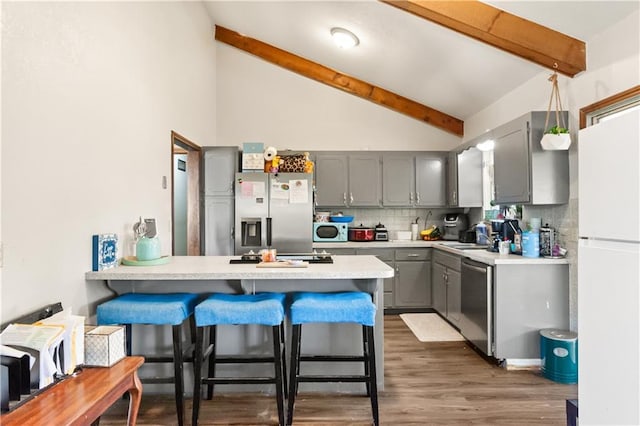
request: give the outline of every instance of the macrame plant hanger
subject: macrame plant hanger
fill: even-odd
[[[557,128],[567,129],[562,112],[562,105],[559,92],[558,83],[558,76],[556,70],[547,80],[552,82],[552,89],[547,111],[544,129],[545,132],[549,132],[549,121],[551,113],[551,106],[555,100],[556,129]],[[546,150],[565,150],[569,148],[571,141],[569,133],[545,133],[543,137],[541,141],[542,148]]]

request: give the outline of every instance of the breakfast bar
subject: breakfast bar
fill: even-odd
[[[238,257],[220,256],[174,256],[166,264],[151,266],[120,266],[107,270],[86,272],[85,279],[89,282],[101,282],[106,284],[110,290],[117,294],[136,292],[145,293],[190,292],[204,295],[215,292],[230,293],[278,292],[311,291],[316,292],[361,291],[371,294],[376,307],[375,331],[377,377],[379,390],[384,389],[383,280],[394,276],[394,270],[374,256],[332,256],[333,263],[256,264],[252,263],[230,263]],[[328,351],[356,354],[363,349],[359,324],[342,324],[339,333],[335,331],[335,324],[310,324],[306,333],[316,337],[304,341],[302,349],[320,353]],[[223,353],[231,355],[242,353],[258,353],[268,350],[267,334],[261,328],[249,325],[239,329],[232,327],[221,329],[219,337],[224,344]],[[150,347],[170,348],[172,339],[168,335],[162,338],[152,335],[133,332],[136,338],[133,344],[133,351]],[[319,384],[303,384],[310,390],[335,390],[343,392],[359,392],[363,386],[351,383],[323,383]],[[349,373],[354,366],[345,363],[341,372]],[[322,371],[323,364],[319,363],[313,368]],[[233,365],[223,366],[236,373]],[[192,389],[188,384],[185,389]]]

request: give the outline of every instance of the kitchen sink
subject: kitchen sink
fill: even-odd
[[[486,250],[488,246],[486,245],[480,245],[473,243],[459,243],[455,244],[446,244],[446,246],[454,249],[463,250]]]

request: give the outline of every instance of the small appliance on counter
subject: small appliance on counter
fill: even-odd
[[[374,240],[377,241],[388,241],[389,239],[389,234],[385,226],[383,225],[379,222],[375,227],[374,232]]]
[[[471,229],[467,230],[459,231],[459,236],[458,241],[462,243],[476,243],[476,230],[474,229]]]
[[[157,236],[156,221],[152,218],[143,219],[140,216],[140,220],[135,224],[133,228],[136,238],[135,252],[137,261],[150,261],[158,259],[161,257],[160,248],[160,242]]]
[[[517,219],[493,219],[491,222],[491,238],[488,250],[494,252],[499,252],[499,243],[502,241],[507,241],[514,242],[516,234],[521,234],[522,232],[519,226]]]
[[[369,241],[373,241],[375,237],[375,232],[374,228],[366,227],[363,225],[361,223],[359,227],[348,227],[348,241],[359,242]]]
[[[313,222],[313,242],[344,242],[348,241],[348,227],[347,223],[333,222]]]
[[[444,220],[444,229],[445,231],[443,237],[444,240],[450,240],[457,241],[459,238],[459,232],[464,231],[468,229],[468,219],[466,214],[460,213],[446,213]]]

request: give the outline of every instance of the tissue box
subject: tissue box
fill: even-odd
[[[85,326],[85,365],[90,366],[96,366],[109,367],[125,357],[125,328],[122,326]]]

